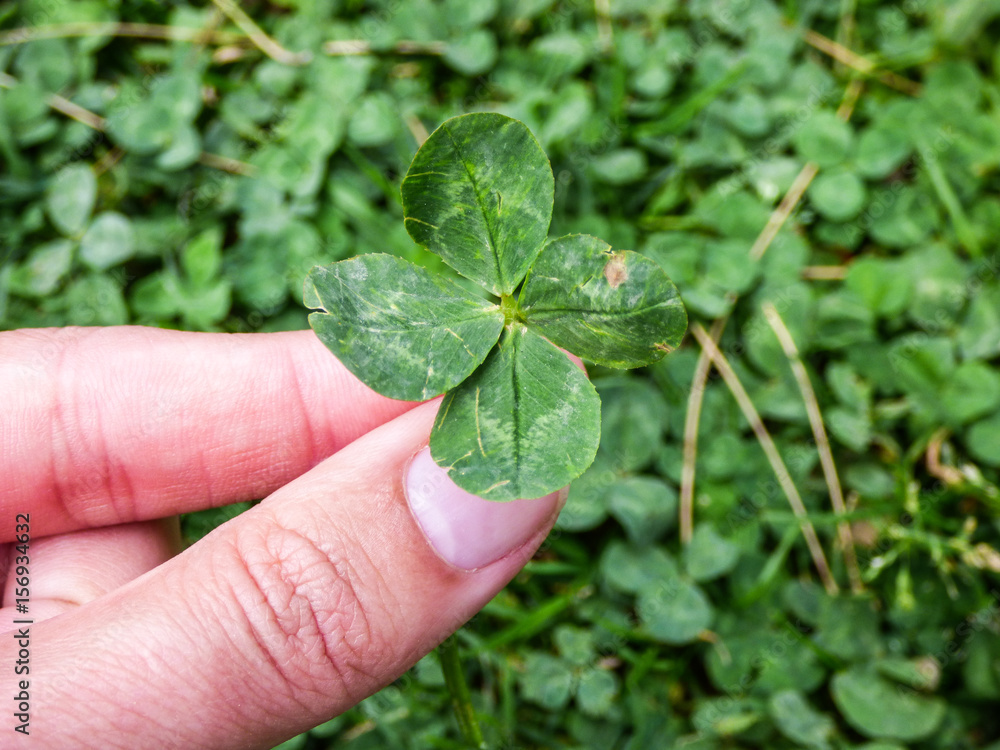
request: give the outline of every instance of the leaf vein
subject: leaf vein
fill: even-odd
[[[626,317],[643,314],[660,308],[681,307],[680,299],[675,298],[643,307],[627,309],[570,308],[566,307],[540,307],[528,305],[523,307],[525,314],[545,315],[564,314],[572,313],[583,315],[594,315],[618,317]]]
[[[456,153],[465,170],[473,189],[476,198],[477,206],[482,216],[487,233],[487,238],[497,275],[497,280],[501,289],[505,289],[505,281],[500,267],[498,247],[492,226],[489,220],[484,200],[477,182],[473,173],[450,129],[443,125],[442,129],[448,136]]]

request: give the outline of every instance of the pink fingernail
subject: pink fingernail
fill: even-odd
[[[497,502],[485,500],[458,487],[434,461],[428,448],[423,448],[411,461],[405,481],[406,495],[413,515],[432,547],[440,557],[453,566],[465,570],[474,570],[490,564],[522,546],[532,538],[545,522],[550,520],[565,500],[564,492],[553,493],[542,498]]]

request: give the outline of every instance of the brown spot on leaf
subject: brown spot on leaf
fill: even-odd
[[[604,275],[611,287],[615,290],[628,279],[628,272],[625,263],[625,259],[623,254],[615,254],[613,252],[604,269]]]
[[[668,353],[672,352],[675,348],[663,342],[654,344],[654,349]]]

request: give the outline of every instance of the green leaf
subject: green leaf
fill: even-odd
[[[1000,639],[983,634],[969,639],[962,669],[964,687],[976,698],[994,703],[1000,699]]]
[[[834,676],[831,682],[831,691],[835,703],[850,725],[866,736],[874,738],[896,739],[906,742],[912,742],[926,738],[938,728],[945,714],[945,703],[939,699],[923,696],[901,686],[894,685],[865,667],[854,667]]]
[[[845,286],[860,297],[871,311],[879,316],[892,317],[901,313],[906,307],[912,296],[914,282],[912,270],[895,260],[866,256],[852,263],[848,268]]]
[[[936,412],[940,407],[940,391],[953,374],[955,367],[952,343],[947,339],[937,337],[933,338],[918,338],[914,337],[895,342],[889,347],[888,360],[893,373],[898,379],[899,385],[929,409]]]
[[[445,0],[443,8],[448,24],[455,27],[464,29],[473,28],[487,23],[496,16],[500,6],[499,0],[481,0],[472,4],[466,0]]]
[[[658,586],[645,588],[638,596],[637,611],[646,631],[655,638],[668,644],[679,645],[694,641],[702,631],[711,626],[714,615],[713,608],[705,595],[697,585],[681,577],[659,581]]]
[[[902,165],[912,149],[904,133],[884,128],[872,127],[865,130],[858,140],[858,147],[855,161],[857,170],[862,176],[872,179],[882,179],[888,176]]]
[[[970,453],[975,459],[991,466],[1000,467],[1000,412],[986,419],[972,425],[965,436],[965,441]]]
[[[359,101],[348,125],[348,135],[354,143],[364,147],[380,146],[390,142],[399,130],[399,115],[390,96],[380,92],[367,94]]]
[[[599,454],[594,463],[577,479],[572,482],[567,502],[559,515],[556,528],[572,532],[585,531],[595,528],[603,522],[607,516],[604,498],[610,486],[617,480],[617,476],[608,464]]]
[[[900,657],[886,657],[874,662],[875,669],[882,675],[892,681],[920,691],[928,691],[936,689],[939,680],[939,671],[936,667],[933,658],[928,662],[918,659],[908,659]]]
[[[64,39],[42,39],[22,46],[14,63],[16,74],[24,80],[29,81],[40,88],[52,92],[58,92],[71,84],[76,73],[72,54],[68,41]]]
[[[608,367],[627,368],[650,364],[678,346],[686,329],[687,316],[676,289],[666,274],[654,261],[631,251],[612,251],[610,245],[590,235],[570,235],[549,243],[538,257],[522,289],[520,303],[527,322],[556,344],[583,358]]]
[[[626,376],[601,379],[595,383],[602,400],[601,435],[601,453],[610,459],[613,470],[625,472],[638,470],[649,464],[661,448],[663,431],[667,420],[668,408],[662,394],[647,380]]]
[[[736,633],[722,633],[722,641],[715,647],[705,653],[705,665],[712,683],[724,691],[739,683],[745,691],[750,686],[755,693],[771,693],[779,690],[792,688],[808,692],[823,682],[826,674],[817,661],[816,653],[785,630],[768,628],[764,625],[750,626],[740,617],[735,623]]]
[[[750,698],[725,696],[725,697],[705,699],[697,704],[691,720],[695,729],[699,732],[711,735],[732,736],[748,731],[763,718],[763,707],[757,700]]]
[[[188,278],[194,284],[199,286],[209,284],[219,272],[222,262],[222,256],[221,249],[223,238],[221,227],[213,227],[198,234],[187,243],[181,255],[181,264]]]
[[[623,185],[635,182],[644,176],[648,167],[645,152],[631,148],[623,148],[596,157],[590,165],[589,170],[597,180],[612,185]]]
[[[118,95],[108,108],[106,129],[111,139],[126,150],[141,154],[152,154],[170,147],[180,132],[193,122],[202,106],[200,78],[195,69],[181,71],[148,78],[142,85],[129,81],[119,90]],[[190,152],[191,133],[187,133],[185,151]]]
[[[230,310],[232,302],[231,295],[232,289],[228,281],[220,281],[210,286],[200,287],[185,286],[185,293],[181,300],[181,315],[186,325],[198,330],[207,330],[224,319]],[[304,327],[297,324],[296,328]]]
[[[809,194],[812,204],[820,214],[831,221],[842,222],[855,218],[865,205],[867,196],[864,184],[856,175],[848,171],[834,171],[819,175],[809,187]]]
[[[826,411],[825,417],[829,431],[834,438],[846,446],[858,452],[863,451],[871,441],[873,426],[870,416],[864,412],[856,412],[840,407],[832,407]]]
[[[577,690],[577,702],[582,712],[591,716],[599,717],[605,716],[610,712],[619,688],[618,681],[613,673],[604,669],[596,668],[584,670],[580,675]]]
[[[444,61],[455,70],[467,76],[473,76],[482,75],[495,65],[498,53],[496,38],[491,32],[483,29],[476,29],[447,44],[443,57]]]
[[[625,529],[630,540],[637,544],[647,544],[659,538],[665,532],[676,522],[678,497],[674,488],[657,478],[638,476],[625,478],[616,482],[608,489],[606,500],[610,512]]]
[[[68,239],[57,239],[34,248],[26,261],[13,272],[10,282],[12,289],[17,293],[22,295],[43,297],[53,292],[61,280],[70,270],[75,243]]]
[[[572,664],[579,666],[584,666],[592,661],[595,656],[594,632],[577,626],[564,624],[557,627],[553,633],[553,640],[561,657]]]
[[[685,299],[691,307],[710,316],[721,315],[731,304],[728,300],[731,293],[740,294],[752,287],[760,271],[760,264],[755,262],[747,253],[747,241],[736,239],[725,239],[709,242],[696,256],[704,267],[691,284],[685,286]]]
[[[61,300],[66,307],[66,320],[70,325],[91,326],[104,326],[121,325],[129,322],[128,310],[119,284],[108,275],[87,275],[75,280],[67,288]]]
[[[1000,354],[1000,290],[992,286],[981,291],[971,302],[963,324],[957,334],[957,340],[965,357],[988,359]]]
[[[801,641],[793,641],[786,629],[778,632],[765,631],[756,637],[756,647],[751,656],[748,671],[760,670],[755,686],[762,692],[772,692],[784,689],[796,689],[808,692],[824,683],[827,677],[827,671],[821,664],[814,650]],[[776,639],[785,642],[788,648],[769,650],[769,645],[774,643]],[[761,651],[765,651],[767,655],[762,665],[758,659]]]
[[[861,597],[851,598],[843,597],[835,598],[825,597],[822,601],[813,640],[822,649],[845,661],[862,660],[883,648],[880,636],[878,615],[871,600]]]
[[[848,407],[859,410],[867,409],[871,403],[872,388],[849,364],[842,362],[832,362],[827,368],[825,375],[830,388],[838,400]]]
[[[792,138],[796,149],[801,157],[808,161],[814,162],[822,168],[837,166],[847,160],[853,147],[853,133],[850,126],[829,110],[819,110],[796,131]]]
[[[398,257],[382,254],[369,254],[314,269],[307,276],[304,297],[306,306],[323,310],[310,316],[308,320],[320,339],[343,364],[371,388],[388,397],[409,400],[424,400],[440,394],[464,380],[484,359],[499,337],[504,322],[499,307],[471,295],[454,282],[437,276]]]
[[[166,150],[156,156],[156,161],[157,166],[167,172],[185,169],[197,162],[201,152],[201,138],[197,130],[191,125],[187,123],[178,123],[172,132]]]
[[[666,550],[660,547],[647,545],[641,546],[627,545],[619,541],[613,541],[605,549],[600,562],[600,569],[603,577],[611,587],[620,591],[633,594],[648,590],[655,590],[662,580],[677,578],[679,570],[676,563]]]
[[[275,131],[276,138],[268,141],[252,155],[251,162],[260,168],[260,179],[272,187],[287,191],[297,196],[313,195],[319,188],[326,174],[328,157],[341,142],[346,128],[347,107],[340,103],[338,96],[331,93],[306,92],[288,108],[288,114]],[[373,139],[382,142],[382,133],[393,128],[393,120],[384,117],[373,125],[373,121],[379,115],[371,113],[371,108],[357,105],[355,116],[363,109],[368,119],[360,128]],[[341,93],[350,84],[342,84],[336,90]]]
[[[954,425],[962,425],[988,415],[1000,405],[1000,376],[995,369],[979,361],[966,361],[958,366],[940,395],[940,404],[942,417],[945,421]]]
[[[871,235],[878,243],[890,247],[909,249],[925,240],[933,230],[937,221],[937,212],[930,197],[916,187],[907,185],[895,186],[872,191],[870,202],[877,207],[871,211]]]
[[[902,261],[903,271],[913,279],[913,294],[906,313],[922,328],[937,330],[957,319],[968,294],[968,270],[948,247],[935,243],[923,247],[910,249]]]
[[[49,184],[46,196],[46,210],[54,226],[64,235],[73,236],[79,234],[86,225],[95,204],[97,192],[97,181],[91,168],[84,164],[72,164],[62,169]]]
[[[829,748],[829,740],[835,729],[835,723],[829,716],[814,709],[800,692],[793,690],[783,690],[771,696],[768,702],[768,709],[781,734],[799,745],[811,748]]]
[[[555,183],[547,157],[525,124],[499,114],[477,113],[446,120],[426,141],[415,156],[401,186],[406,228],[415,241],[441,256],[453,269],[498,295],[511,294],[524,277],[545,241],[551,217]]]
[[[522,694],[525,700],[535,703],[549,710],[557,710],[565,706],[571,698],[575,681],[575,677],[569,665],[557,658],[546,653],[530,652],[524,662],[524,669],[519,680]]]
[[[137,281],[130,289],[130,305],[135,315],[142,319],[149,320],[168,320],[179,313],[178,292],[178,284],[175,275],[165,270],[148,275]]]
[[[105,270],[131,258],[135,251],[135,236],[129,219],[124,215],[110,211],[99,214],[89,226],[81,241],[80,248],[80,258],[86,265],[97,270]]]
[[[724,114],[729,125],[738,132],[744,135],[752,137],[761,137],[767,134],[772,125],[772,115],[768,108],[768,103],[757,93],[750,91],[742,91],[737,97],[726,109]]]
[[[786,583],[780,594],[784,605],[789,611],[793,615],[804,623],[810,625],[816,625],[820,619],[825,600],[823,591],[816,582],[797,579]]]
[[[436,462],[449,470],[449,475],[461,488],[486,499],[503,500],[540,497],[560,488],[581,474],[594,460],[600,433],[600,400],[588,378],[556,347],[521,324],[513,323],[504,330],[499,343],[479,369],[444,398],[430,438],[431,453]]]
[[[685,570],[695,580],[701,582],[714,579],[731,571],[736,564],[739,553],[739,548],[719,534],[711,523],[701,523],[695,529],[691,540],[684,551]]]

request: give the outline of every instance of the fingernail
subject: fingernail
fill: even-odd
[[[541,498],[498,502],[485,500],[458,487],[434,461],[428,448],[424,448],[411,460],[404,483],[411,512],[434,551],[447,563],[464,570],[474,570],[495,562],[528,542],[546,522],[550,521],[565,501],[565,491],[554,493]]]

